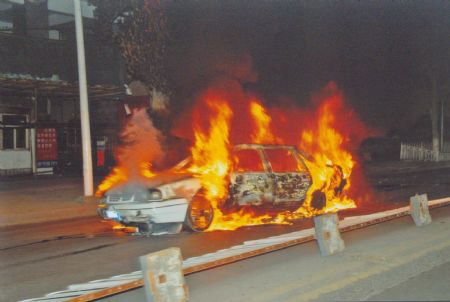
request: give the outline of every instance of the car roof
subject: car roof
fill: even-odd
[[[235,150],[244,149],[296,149],[295,146],[289,145],[268,144],[237,144],[239,145],[235,145],[234,148]]]

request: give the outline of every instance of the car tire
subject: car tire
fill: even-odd
[[[318,210],[322,210],[326,205],[326,194],[319,190],[315,190],[312,195],[311,206],[316,209]]]
[[[194,232],[201,232],[207,230],[211,224],[213,220],[214,216],[214,210],[209,200],[207,200],[202,191],[199,191],[192,199],[189,204],[186,215],[185,222],[185,226],[190,230]]]
[[[148,235],[150,235],[152,232],[153,227],[151,223],[136,223],[134,224],[130,224],[130,226],[134,226],[137,227],[138,231],[139,234]]]

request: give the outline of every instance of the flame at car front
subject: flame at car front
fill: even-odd
[[[96,192],[96,196],[100,197],[111,188],[125,184],[130,181],[139,183],[156,175],[151,168],[153,162],[160,160],[163,156],[162,148],[160,144],[161,138],[161,134],[153,125],[152,121],[149,119],[145,109],[133,109],[131,114],[126,123],[119,136],[123,143],[115,149],[115,154],[117,166],[112,169],[110,174],[104,179],[98,187]]]
[[[229,149],[230,151],[229,132],[229,126],[232,115],[232,111],[226,101],[212,98],[206,100],[206,104],[210,112],[210,122],[206,130],[202,130],[201,126],[197,122],[194,126],[194,133],[195,141],[194,145],[191,149],[192,159],[192,164],[186,169],[201,180],[202,187],[204,188],[206,198],[211,202],[214,209],[217,209],[220,201],[227,197],[227,185],[226,178],[229,174],[230,168]]]

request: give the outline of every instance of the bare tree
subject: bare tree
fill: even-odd
[[[96,29],[100,36],[107,41],[117,44],[120,50],[126,66],[128,81],[138,80],[145,84],[149,92],[156,91],[168,95],[170,92],[165,71],[165,59],[166,49],[169,38],[167,26],[167,21],[159,0],[89,0],[96,8],[95,12],[97,23]]]
[[[441,116],[441,106],[448,94],[448,90],[450,83],[450,67],[449,65],[450,45],[448,38],[450,35],[450,23],[448,17],[439,18],[439,13],[433,12],[435,14],[426,19],[429,22],[424,22],[415,34],[414,40],[412,44],[411,54],[413,59],[411,63],[416,66],[416,75],[422,84],[418,89],[423,90],[429,102],[429,111],[431,123],[432,137],[432,145],[433,151],[437,152],[441,151],[440,130],[439,124]]]

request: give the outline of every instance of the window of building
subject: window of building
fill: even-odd
[[[27,120],[27,115],[2,114],[1,118],[3,126],[2,131],[2,149],[6,150],[9,149],[23,149],[28,148],[27,135],[27,129],[25,128]]]

